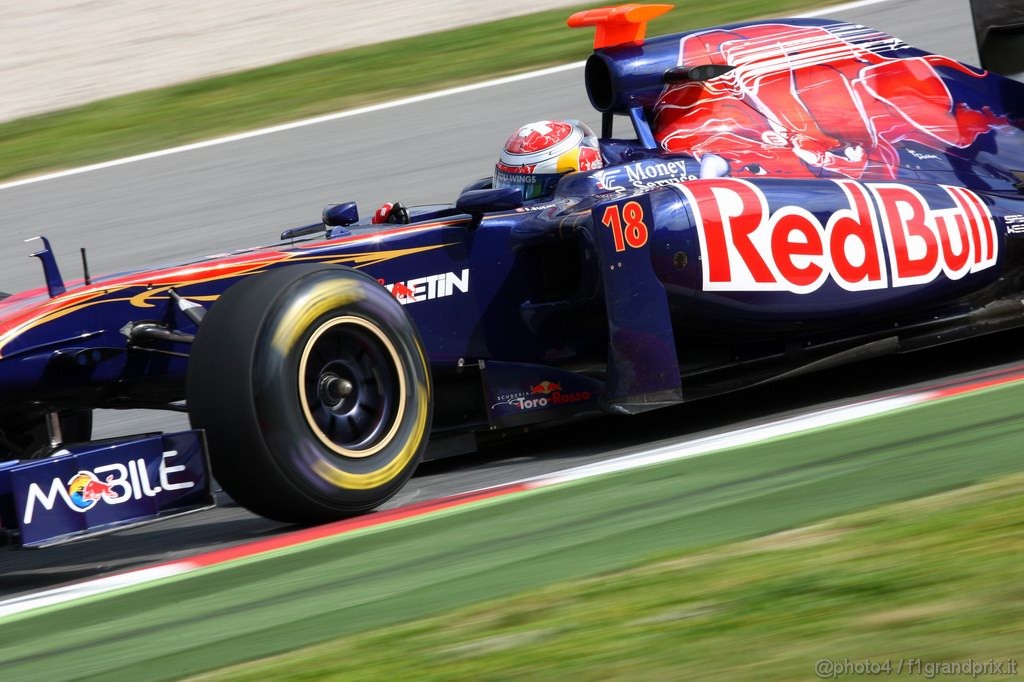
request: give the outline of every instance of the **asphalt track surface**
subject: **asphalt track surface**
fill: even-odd
[[[38,264],[25,257],[21,240],[42,233],[53,241],[67,278],[78,276],[78,247],[87,246],[92,273],[112,272],[271,242],[286,227],[312,222],[326,203],[356,199],[365,215],[383,201],[401,200],[410,204],[453,200],[463,185],[489,173],[501,143],[515,127],[535,119],[575,116],[597,125],[598,116],[589,106],[582,84],[582,68],[225,144],[0,190],[0,222],[7,247],[0,254],[0,289],[14,291],[42,284]],[[427,465],[387,507],[397,506],[532,476],[649,447],[651,441],[687,440],[871,395],[899,392],[909,385],[943,383],[1019,365],[1024,334],[1011,334],[899,358],[884,360],[623,420],[607,420],[543,431],[474,456]],[[220,495],[222,506],[207,512],[49,550],[0,553],[0,597],[271,535],[290,528],[249,514]],[[886,30],[915,45],[976,64],[967,0],[891,0],[833,16]],[[184,416],[165,413],[106,412],[98,416],[97,436],[187,427]]]

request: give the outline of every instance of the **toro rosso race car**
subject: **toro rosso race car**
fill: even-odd
[[[595,48],[585,67],[586,92],[603,119],[600,137],[573,121],[544,121],[525,126],[507,142],[493,177],[470,185],[453,204],[408,208],[389,206],[362,222],[353,203],[328,206],[321,222],[283,232],[280,243],[164,268],[65,283],[45,238],[39,251],[46,286],[0,300],[0,518],[10,544],[39,546],[210,506],[212,475],[235,500],[258,514],[288,522],[319,522],[371,510],[399,490],[422,459],[468,452],[499,434],[588,415],[631,414],[860,359],[917,349],[1024,324],[1024,85],[995,72],[1021,71],[1014,27],[1024,23],[999,11],[975,13],[985,70],[918,50],[868,27],[824,20],[767,20],[644,39],[646,22],[670,6],[627,5],[574,14],[569,26],[596,28]],[[153,407],[187,411],[194,430],[90,441],[91,409]]]

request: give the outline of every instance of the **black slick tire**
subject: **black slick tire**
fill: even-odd
[[[324,522],[368,511],[393,496],[413,473],[425,449],[431,421],[431,391],[429,367],[414,323],[390,293],[365,273],[338,266],[303,264],[283,266],[245,279],[229,288],[204,317],[193,345],[187,376],[187,401],[192,427],[206,430],[213,473],[228,494],[247,509],[271,519],[300,523]]]

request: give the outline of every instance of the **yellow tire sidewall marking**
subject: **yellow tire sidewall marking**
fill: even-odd
[[[412,460],[419,448],[427,428],[429,398],[427,385],[419,382],[409,388],[405,386],[400,362],[393,344],[387,341],[389,351],[396,363],[402,382],[401,409],[405,410],[410,390],[423,397],[416,404],[412,436],[403,444],[398,454],[378,470],[360,474],[344,470],[324,459],[317,459],[313,466],[314,472],[329,483],[343,489],[370,490],[386,484],[401,474]],[[366,297],[360,283],[355,281],[332,280],[317,283],[301,301],[296,301],[281,317],[271,339],[271,347],[283,357],[298,343],[305,330],[324,314]],[[311,420],[311,416],[305,404],[304,389],[300,382],[299,398],[307,420]],[[389,443],[394,434],[390,432],[380,445]],[[402,420],[395,419],[392,430],[397,429]],[[418,356],[423,359],[422,351],[416,343]],[[308,343],[302,357],[309,353]],[[336,447],[331,443],[330,450],[337,452]]]

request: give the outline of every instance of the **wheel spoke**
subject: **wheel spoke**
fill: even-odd
[[[339,448],[355,451],[369,449],[388,424],[395,406],[390,393],[396,388],[398,368],[377,338],[355,325],[339,325],[330,332],[321,336],[310,350],[304,383],[309,408],[321,439],[329,441]],[[349,392],[337,403],[334,390],[339,380],[350,384]]]
[[[358,410],[359,420],[363,429],[369,428],[374,423],[377,418],[377,410],[372,406],[364,403]]]
[[[356,437],[356,433],[351,424],[350,419],[351,418],[336,416],[331,418],[332,426],[331,433],[329,434],[334,442],[343,443],[351,442]]]
[[[374,362],[372,357],[363,350],[358,356],[357,361],[360,368],[367,374],[373,371],[374,367]]]
[[[376,392],[364,392],[363,397],[361,401],[360,408],[371,414],[376,414],[381,403],[381,394]]]
[[[346,416],[345,420],[351,434],[352,434],[348,441],[357,440],[362,434],[362,430],[360,426],[359,421],[352,412]]]

